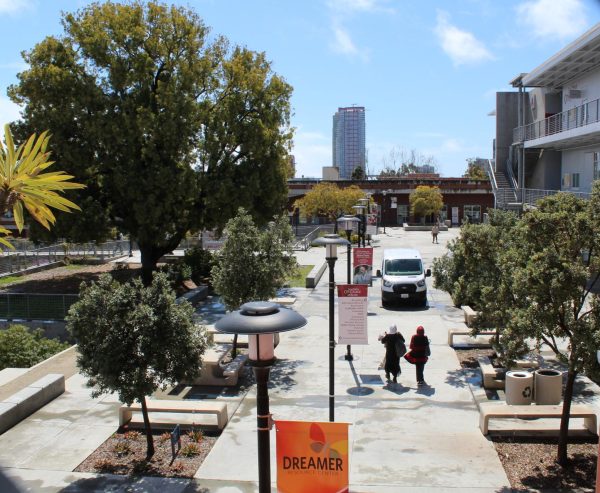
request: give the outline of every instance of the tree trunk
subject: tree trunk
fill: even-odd
[[[568,462],[567,450],[568,438],[568,430],[569,424],[571,403],[573,394],[574,382],[577,374],[570,364],[569,366],[566,385],[564,395],[563,407],[561,419],[557,457],[557,462],[562,466],[566,466]]]
[[[146,456],[147,460],[151,459],[155,452],[151,427],[148,414],[145,396],[140,397],[139,399],[142,407],[142,411],[147,441],[147,454]]]
[[[238,334],[234,334],[232,347],[231,354],[231,358],[234,360],[237,354],[237,348]]]
[[[138,245],[140,250],[141,256],[142,270],[141,275],[144,286],[148,286],[152,283],[153,273],[156,269],[158,260],[164,255],[174,250],[179,244],[182,236],[178,235],[165,244],[146,243],[142,241],[138,240]]]

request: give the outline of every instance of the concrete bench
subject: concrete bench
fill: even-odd
[[[216,416],[216,426],[220,431],[224,428],[228,421],[227,404],[222,402],[193,401],[175,400],[156,400],[146,399],[146,404],[148,413],[166,413],[189,414],[207,414]],[[119,410],[119,427],[131,422],[133,413],[142,413],[142,408],[140,403],[133,403],[130,405],[123,404]],[[151,420],[155,425],[157,420]]]
[[[479,425],[483,435],[488,435],[489,419],[512,418],[556,418],[560,419],[562,415],[562,405],[510,405],[502,404],[482,403],[480,406],[480,421]],[[591,406],[583,404],[572,404],[570,411],[570,418],[584,418],[584,425],[592,434],[597,434],[597,418],[596,414]]]
[[[38,380],[9,397],[0,403],[0,433],[4,432],[32,414],[57,397],[64,393],[65,389],[65,382],[64,375],[60,374],[49,374]]]
[[[237,385],[239,374],[248,359],[248,355],[244,354],[238,354],[235,359],[228,363],[224,363],[225,358],[230,354],[230,345],[226,344],[220,344],[215,347],[208,349],[203,356],[201,373],[197,378],[191,381],[180,382],[187,385],[231,386]]]
[[[459,335],[467,335],[472,336],[472,330],[467,328],[453,328],[448,330],[448,346],[453,347],[453,342],[454,336]],[[477,335],[486,336],[496,336],[496,330],[484,330],[477,333]]]
[[[478,315],[478,313],[469,306],[467,305],[461,307],[463,311],[464,315],[465,324],[470,328],[473,324]]]
[[[324,262],[320,265],[315,265],[306,277],[305,280],[305,288],[315,288],[322,276],[324,272],[327,267],[327,263]]]

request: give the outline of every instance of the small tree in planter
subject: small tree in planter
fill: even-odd
[[[437,217],[443,206],[443,197],[438,187],[432,187],[421,185],[411,192],[409,196],[411,215],[423,217],[432,216]]]
[[[516,237],[509,248],[501,253],[499,260],[504,274],[500,285],[511,291],[517,303],[497,304],[497,311],[506,322],[501,343],[510,357],[514,348],[532,338],[539,344],[545,343],[567,367],[567,379],[565,388],[557,457],[557,461],[564,466],[567,462],[568,426],[575,379],[583,371],[590,377],[598,374],[596,352],[600,347],[600,305],[597,295],[591,293],[590,281],[598,281],[600,269],[600,183],[594,183],[591,201],[586,201],[566,192],[539,200],[536,208],[523,216],[514,232]],[[566,350],[561,350],[560,340],[566,341]]]
[[[236,217],[228,222],[225,229],[227,237],[222,247],[214,256],[214,265],[211,272],[212,283],[216,292],[220,294],[227,309],[234,310],[249,301],[266,300],[276,295],[277,289],[283,286],[285,279],[296,271],[297,263],[292,251],[294,236],[287,217],[282,216],[269,223],[265,229],[259,229],[254,223],[253,218],[241,207]],[[236,334],[231,356],[235,357],[237,341]]]
[[[97,283],[82,284],[79,301],[70,308],[66,325],[78,343],[79,354],[77,362],[83,374],[88,377],[87,385],[93,388],[92,396],[117,392],[121,401],[130,405],[135,399],[141,403],[147,440],[147,455],[149,459],[154,453],[154,443],[145,398],[160,388],[164,389],[170,384],[197,377],[200,371],[201,358],[207,346],[207,340],[204,328],[195,326],[192,320],[193,307],[188,303],[176,304],[174,295],[164,274],[157,274],[147,289],[139,279],[123,285],[113,281],[109,275],[102,276]]]

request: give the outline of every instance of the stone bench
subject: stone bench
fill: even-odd
[[[216,415],[216,428],[222,430],[228,422],[227,404],[222,402],[216,402],[181,400],[156,400],[146,399],[146,404],[148,413],[165,413],[192,414],[195,421],[197,414]],[[137,424],[143,424],[143,421],[132,421],[133,413],[142,413],[142,408],[140,403],[133,403],[130,405],[123,404],[119,410],[119,426],[123,426],[130,423]],[[155,419],[151,419],[152,424],[161,424],[160,420]],[[188,424],[198,425],[196,421]],[[210,426],[203,423],[200,423],[204,426]]]
[[[469,327],[472,327],[473,324],[478,315],[478,313],[469,306],[467,305],[461,307],[463,311],[464,315],[465,324]]]
[[[322,276],[324,272],[327,267],[327,262],[324,262],[320,265],[315,265],[306,277],[305,282],[305,288],[315,288]]]
[[[49,374],[38,380],[9,397],[0,403],[0,433],[3,433],[44,406],[60,395],[65,392],[65,382],[64,375],[60,374]]]
[[[489,430],[488,428],[490,419],[514,418],[556,418],[560,419],[562,415],[562,405],[511,405],[491,403],[482,403],[480,406],[480,421],[479,425],[483,435],[487,435]],[[597,434],[597,418],[596,414],[591,406],[583,404],[572,404],[570,411],[570,418],[583,418],[586,429],[593,434]]]
[[[472,336],[472,330],[467,328],[453,328],[448,330],[448,346],[453,348],[453,342],[454,336],[459,335],[467,335]],[[496,330],[484,330],[477,333],[476,335],[487,336],[496,336]],[[489,346],[489,342],[487,345]]]
[[[200,376],[193,380],[180,382],[186,385],[234,386],[238,383],[239,374],[248,359],[248,355],[244,354],[238,354],[230,363],[224,363],[225,358],[230,354],[230,348],[228,344],[220,344],[207,350],[203,356]]]

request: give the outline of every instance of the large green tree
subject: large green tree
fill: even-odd
[[[209,38],[209,30],[195,12],[186,8],[137,0],[123,4],[110,2],[94,3],[63,18],[63,36],[47,38],[23,55],[30,68],[19,74],[19,83],[9,89],[12,100],[24,106],[22,132],[48,127],[53,135],[53,149],[66,171],[78,177],[89,187],[75,198],[86,213],[73,222],[61,217],[54,233],[72,239],[102,239],[113,224],[136,240],[141,250],[144,282],[148,284],[159,257],[175,248],[188,230],[203,227],[222,228],[240,205],[246,207],[261,225],[281,211],[285,202],[291,132],[289,125],[291,87],[273,72],[264,54],[231,45],[222,37]]]
[[[67,319],[67,327],[78,343],[77,363],[84,375],[88,377],[88,385],[93,388],[92,394],[95,398],[103,393],[118,393],[121,402],[131,404],[135,399],[141,403],[147,439],[147,454],[150,458],[154,452],[153,438],[145,398],[160,388],[165,389],[167,385],[197,377],[200,371],[201,358],[207,346],[205,327],[195,326],[192,320],[193,307],[187,302],[177,304],[166,275],[157,273],[150,287],[144,287],[139,280],[124,284],[117,283],[107,273],[96,283],[82,286],[79,301],[71,306]]]
[[[345,213],[352,214],[355,212],[352,207],[357,204],[358,200],[364,197],[364,193],[357,185],[352,185],[348,187],[340,188],[334,183],[318,183],[301,198],[295,201],[295,205],[303,214],[312,216],[325,215],[330,221],[334,222],[341,215]]]

